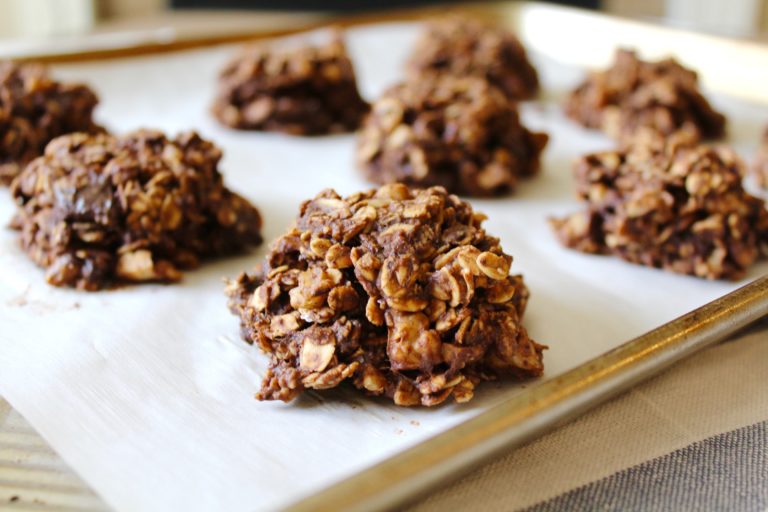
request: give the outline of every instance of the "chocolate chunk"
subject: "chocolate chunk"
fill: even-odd
[[[723,137],[725,130],[725,117],[713,108],[699,90],[697,74],[671,58],[656,62],[641,61],[631,50],[618,50],[613,65],[604,71],[594,72],[570,94],[565,104],[565,111],[567,115],[586,127],[600,129],[619,141],[629,141],[639,129],[651,129],[663,135],[669,135],[683,128],[702,139],[713,139]]]
[[[471,76],[484,79],[497,87],[511,100],[527,99],[536,95],[539,85],[537,72],[528,59],[525,49],[517,38],[511,33],[503,28],[472,19],[452,17],[434,21],[428,24],[426,30],[417,42],[407,65],[409,76],[414,80],[420,80],[426,73],[434,73],[459,77]]]
[[[587,202],[586,210],[551,222],[563,245],[590,253],[613,254],[631,262],[710,279],[736,279],[742,277],[750,265],[768,250],[768,212],[763,201],[746,193],[742,186],[743,165],[732,150],[699,144],[693,139],[678,134],[670,138],[657,137],[625,150],[589,154],[579,160],[574,168],[579,197]]]
[[[248,130],[280,131],[296,135],[317,135],[352,131],[358,128],[369,107],[358,92],[354,70],[339,33],[334,32],[329,41],[323,44],[298,46],[284,43],[259,44],[246,48],[224,68],[219,77],[219,90],[211,111],[221,123],[234,128]]]
[[[504,376],[527,378],[542,374],[542,346],[530,339],[521,321],[529,294],[521,276],[508,274],[512,258],[503,252],[497,238],[489,236],[481,226],[484,215],[474,212],[470,205],[438,187],[417,191],[399,183],[343,198],[330,189],[303,203],[295,226],[274,243],[266,259],[252,274],[241,274],[226,287],[231,311],[240,317],[244,338],[271,356],[271,365],[257,398],[289,401],[307,389],[327,389],[348,381],[367,394],[388,396],[398,405],[436,405],[451,397],[459,403],[472,399],[474,388],[482,381]]]
[[[96,95],[86,85],[61,83],[52,79],[44,66],[37,64],[21,64],[3,60],[0,64],[0,138],[0,184],[8,185],[27,163],[42,154],[47,143],[59,135],[74,132],[96,133],[104,130],[93,122],[92,113],[98,101]]]
[[[531,132],[521,124],[515,104],[504,96],[498,89],[482,79],[430,76],[418,81],[411,81],[392,87],[375,102],[359,136],[357,155],[358,165],[369,180],[380,184],[400,182],[419,187],[442,186],[453,193],[478,196],[490,196],[508,193],[515,188],[519,178],[531,176],[538,171],[540,155],[548,140],[547,134]]]
[[[218,148],[191,131],[169,141],[161,132],[143,130],[121,137],[106,134],[90,135],[79,133],[56,138],[46,147],[44,155],[31,162],[14,182],[11,190],[19,208],[11,225],[20,230],[20,245],[36,263],[46,269],[46,279],[50,284],[96,290],[121,282],[175,281],[181,278],[180,269],[196,268],[200,259],[229,254],[260,243],[261,218],[258,211],[244,199],[226,188],[217,167],[222,154]]]

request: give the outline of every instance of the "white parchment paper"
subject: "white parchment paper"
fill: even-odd
[[[227,312],[221,278],[251,267],[265,252],[266,246],[250,255],[216,262],[186,274],[181,285],[143,285],[96,293],[84,293],[46,286],[42,274],[17,247],[14,231],[0,229],[0,391],[105,500],[119,510],[256,510],[277,508],[328,485],[474,415],[526,386],[508,383],[483,385],[472,402],[463,406],[447,405],[431,410],[401,408],[345,390],[307,394],[290,405],[253,400],[267,359],[239,339],[237,319]],[[485,226],[514,257],[513,272],[522,272],[533,294],[525,322],[534,338],[550,346],[544,357],[549,378],[743,284],[705,281],[636,266],[611,258],[585,255],[559,247],[545,220],[580,207],[573,199],[569,161],[581,153],[612,146],[606,138],[565,121],[557,104],[564,92],[581,78],[584,71],[535,55],[545,89],[542,100],[521,105],[525,124],[551,133],[541,176],[524,183],[513,197],[471,202],[490,217]],[[228,184],[260,207],[266,221],[264,236],[268,241],[287,229],[301,201],[330,186],[345,194],[369,187],[353,170],[353,136],[297,138],[275,134],[236,132],[218,126],[208,113],[217,71],[235,48],[222,47],[197,51],[56,67],[57,76],[89,82],[101,95],[98,118],[117,133],[146,125],[172,132],[193,128],[225,149],[222,168]],[[417,31],[416,26],[400,24],[365,27],[349,32],[349,43],[365,97],[372,98],[401,76],[401,64]],[[744,157],[752,157],[768,108],[714,96],[714,102],[731,120],[731,141]],[[0,218],[5,223],[14,209],[6,189],[0,192]],[[754,267],[744,282],[768,271],[764,262]]]

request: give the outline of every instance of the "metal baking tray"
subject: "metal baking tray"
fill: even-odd
[[[289,510],[382,510],[397,507],[497,456],[548,431],[654,375],[697,350],[725,338],[768,313],[768,277],[764,276],[729,294],[615,348],[564,373],[532,385],[463,422],[288,507]],[[760,85],[768,83],[768,49],[759,44],[682,31],[568,8],[531,3],[504,3],[460,5],[452,9],[496,20],[515,30],[529,49],[568,63],[588,67],[607,65],[616,46],[639,48],[644,57],[653,58],[673,53],[687,65],[697,69],[708,89],[755,102],[768,103],[768,92]],[[97,45],[75,52],[27,55],[29,59],[57,62],[76,62],[181,50],[284,34],[325,24],[329,19],[315,16],[294,23],[289,30],[252,32],[246,29],[206,35],[179,32],[159,42],[155,36],[135,39],[130,45],[105,48]],[[420,9],[386,15],[372,15],[332,20],[339,25],[356,26],[385,21],[426,19],[438,13],[436,9]],[[579,37],[560,37],[564,34],[579,34]]]

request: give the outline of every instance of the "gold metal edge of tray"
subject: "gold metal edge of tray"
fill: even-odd
[[[386,510],[405,504],[437,486],[459,477],[484,462],[549,431],[566,421],[615,396],[698,350],[718,341],[768,314],[768,276],[764,276],[724,296],[628,342],[563,374],[537,384],[469,420],[412,447],[286,508],[290,512],[319,511],[369,511]]]

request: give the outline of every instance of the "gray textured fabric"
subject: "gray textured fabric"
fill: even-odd
[[[576,489],[529,508],[526,512],[573,511],[683,511],[731,510],[750,512],[765,511],[768,507],[768,421],[756,424],[709,438],[663,456],[616,473],[611,476]]]

